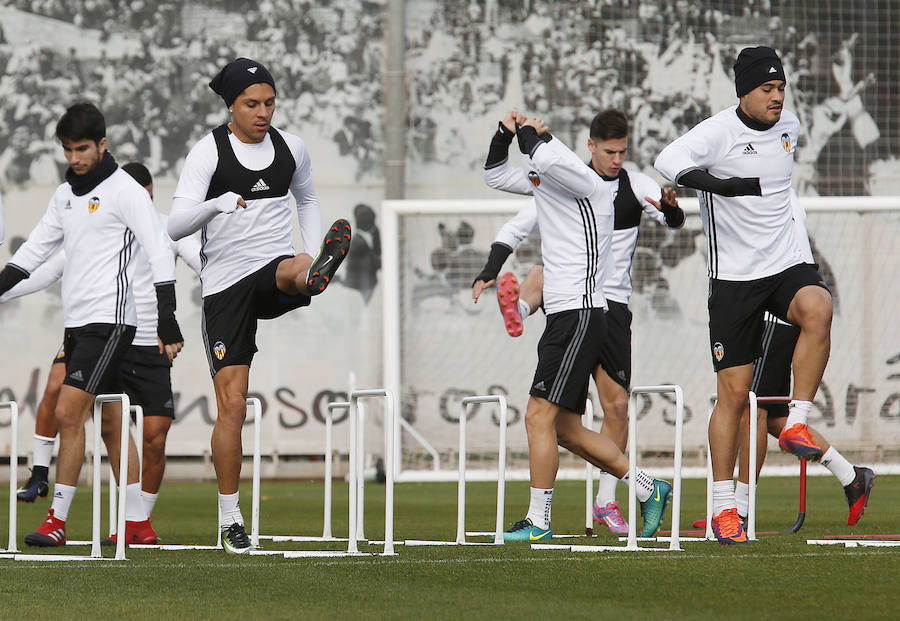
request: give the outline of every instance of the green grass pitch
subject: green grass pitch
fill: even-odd
[[[337,618],[392,619],[778,619],[811,618],[864,620],[897,618],[900,549],[807,545],[806,540],[834,535],[900,534],[900,476],[878,476],[865,517],[856,527],[845,526],[847,508],[842,491],[833,477],[809,477],[806,524],[794,535],[763,535],[752,545],[727,548],[712,542],[684,542],[682,552],[638,553],[575,553],[567,551],[532,551],[528,544],[475,547],[396,547],[397,556],[287,560],[273,556],[238,557],[215,551],[128,550],[128,562],[31,563],[0,559],[0,618],[257,619]],[[212,483],[164,484],[153,521],[164,543],[214,544],[215,489]],[[395,539],[454,539],[456,527],[456,485],[436,484],[398,484],[395,489]],[[262,534],[322,535],[323,482],[263,482]],[[764,478],[760,483],[757,524],[760,531],[782,530],[793,524],[797,510],[797,478]],[[584,483],[560,482],[554,497],[553,524],[555,533],[584,533]],[[496,487],[486,483],[469,484],[467,529],[493,531]],[[383,486],[366,483],[366,535],[374,540],[383,537]],[[90,538],[90,488],[81,486],[69,520],[69,539]],[[705,512],[704,481],[685,480],[682,504],[682,530]],[[45,518],[48,498],[19,508],[19,542]],[[507,526],[527,510],[527,482],[507,485]],[[347,535],[347,485],[335,484],[333,524],[335,536]],[[263,540],[264,549],[343,549],[347,544],[277,544]],[[559,541],[583,544],[616,544],[616,539],[599,526],[600,535]],[[250,485],[243,484],[243,510],[249,526]],[[380,552],[380,546],[360,544],[360,552]],[[6,517],[0,518],[1,542],[6,542]],[[627,489],[619,487],[620,501],[627,499]],[[8,503],[5,486],[0,507]]]

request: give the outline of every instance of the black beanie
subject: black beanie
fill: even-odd
[[[138,162],[130,162],[120,167],[131,176],[143,187],[146,187],[153,184],[151,172],[142,164]]]
[[[237,58],[225,66],[209,83],[210,88],[224,100],[226,105],[230,107],[238,95],[251,85],[259,83],[270,84],[275,91],[275,84],[272,76],[265,66],[258,62],[247,58]]]
[[[740,52],[734,66],[735,84],[737,96],[740,97],[748,93],[760,85],[771,80],[777,80],[786,81],[783,66],[775,50],[769,47],[759,46],[760,47],[745,48]]]

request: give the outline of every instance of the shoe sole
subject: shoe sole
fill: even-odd
[[[235,548],[223,542],[223,547],[226,553],[231,554],[240,555],[247,554],[253,549],[252,545],[246,548]]]
[[[308,274],[307,285],[312,295],[317,295],[323,292],[331,281],[338,268],[349,252],[351,240],[351,228],[348,222],[343,219],[339,219],[332,224],[323,242],[320,254],[310,267]]]
[[[512,337],[517,337],[521,335],[523,331],[523,327],[522,318],[518,310],[519,291],[520,291],[518,282],[514,274],[507,272],[501,276],[497,289],[497,297],[507,333]]]
[[[25,536],[24,541],[26,545],[37,547],[56,547],[65,545],[65,540],[58,543],[45,535],[38,533],[31,533]]]
[[[800,458],[815,462],[819,461],[823,455],[823,451],[818,448],[811,447],[804,445],[793,445],[779,441],[779,447],[783,452],[794,455]]]
[[[850,513],[848,516],[847,526],[852,526],[857,524],[863,516],[873,487],[876,476],[871,472],[871,478],[869,478],[869,473],[865,474],[866,488],[864,494],[861,499],[863,502],[862,506],[855,520],[851,521],[852,517],[853,507],[850,508]]]

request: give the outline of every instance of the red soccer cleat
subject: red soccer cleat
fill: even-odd
[[[716,515],[712,519],[712,529],[719,543],[726,545],[747,544],[749,541],[744,530],[742,521],[735,507],[723,511]]]
[[[871,469],[854,466],[856,476],[853,482],[843,488],[849,505],[849,511],[847,525],[854,525],[861,519],[867,504],[876,477],[874,473]]]
[[[784,428],[779,435],[779,447],[784,451],[795,455],[801,458],[813,461],[817,461],[822,458],[823,453],[822,449],[815,444],[808,430],[807,424],[797,423],[788,428]]]
[[[157,544],[158,538],[151,524],[149,519],[142,521],[126,521],[126,545],[137,544]],[[104,545],[114,545],[117,541],[117,534],[113,534],[106,540],[101,543]]]
[[[523,331],[523,327],[522,318],[518,308],[519,292],[519,285],[515,275],[511,272],[507,272],[501,276],[497,286],[497,298],[506,329],[509,335],[513,337],[517,337],[521,335]]]
[[[62,546],[66,544],[66,521],[57,519],[54,515],[54,510],[51,508],[48,513],[48,517],[36,531],[25,536],[24,541],[27,545],[42,547],[47,547]]]

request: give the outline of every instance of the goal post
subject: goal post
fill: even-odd
[[[382,202],[383,384],[397,395],[400,413],[417,432],[418,439],[397,429],[394,469],[398,481],[455,479],[459,401],[474,394],[505,394],[510,404],[509,479],[527,478],[527,442],[522,421],[544,318],[540,312],[527,319],[524,336],[512,338],[505,333],[492,290],[475,306],[469,292],[499,228],[531,199],[507,200],[391,200]],[[900,343],[900,327],[884,312],[900,304],[900,254],[893,249],[900,236],[900,197],[802,197],[816,259],[835,300],[831,358],[809,421],[850,458],[886,465],[900,463]],[[696,198],[678,199],[688,216],[684,228],[672,232],[645,218],[632,265],[635,292],[629,305],[633,313],[633,383],[672,383],[685,387],[685,476],[703,476],[704,404],[715,388],[707,335],[705,243]],[[674,442],[674,406],[664,394],[640,398],[642,460],[670,463]],[[489,454],[497,425],[488,408],[472,408],[470,452]],[[540,261],[537,237],[528,239],[503,267],[523,279],[529,266]],[[443,462],[435,473],[432,463],[416,463],[414,456],[426,453],[419,442],[431,445]],[[794,464],[775,455],[766,463],[770,474],[797,470]],[[561,460],[560,478],[583,477],[583,467]],[[490,479],[490,469],[479,475],[479,466],[470,459],[471,479]],[[602,412],[595,400],[595,420],[602,421]]]

